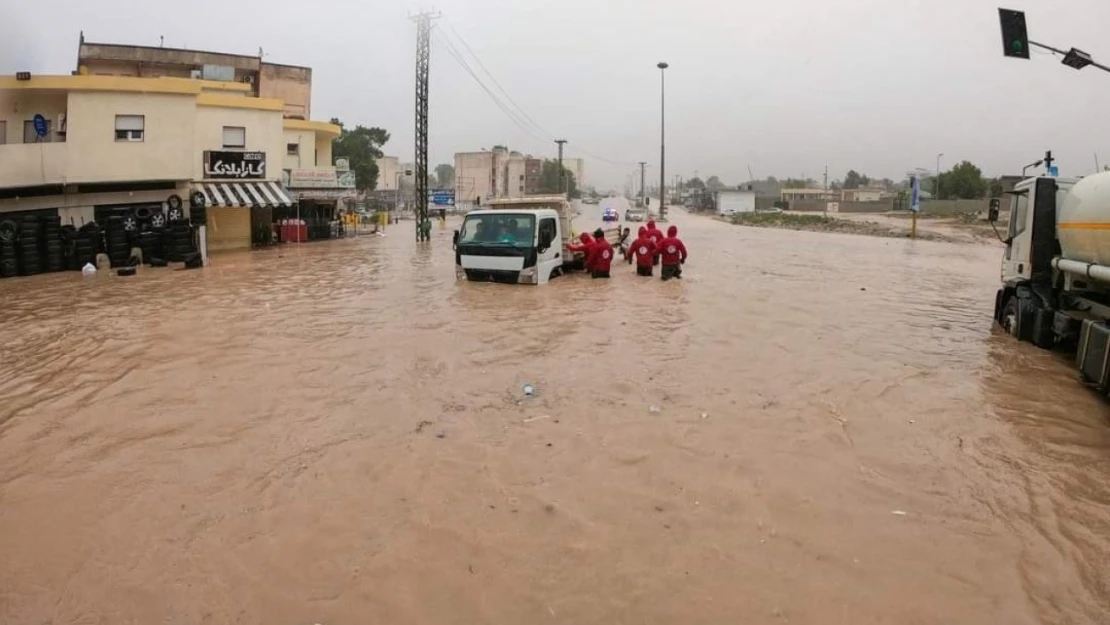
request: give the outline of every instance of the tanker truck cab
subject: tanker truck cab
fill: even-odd
[[[544,284],[563,264],[559,213],[555,209],[536,209],[507,210],[501,209],[472,211],[468,213],[456,235],[456,277],[477,281],[529,284]]]
[[[1072,350],[1084,379],[1104,394],[1110,393],[1110,171],[1078,179],[1043,177],[1032,178],[1016,184],[1011,201],[1011,219],[1004,241],[1006,247],[1001,266],[1002,284],[996,295],[995,318],[1001,327],[1014,337],[1043,348]],[[998,218],[997,209],[992,207],[989,217],[992,223]]]

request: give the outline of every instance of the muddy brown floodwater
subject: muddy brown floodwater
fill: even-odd
[[[0,622],[15,624],[575,623],[1074,624],[1110,623],[1110,409],[1078,383],[1068,361],[997,334],[990,321],[1000,251],[996,247],[743,228],[681,214],[674,217],[693,252],[683,281],[639,280],[623,266],[609,282],[570,277],[539,288],[455,283],[449,230],[437,230],[431,249],[415,249],[409,223],[390,235],[224,257],[203,272],[148,270],[131,279],[61,274],[0,282]]]

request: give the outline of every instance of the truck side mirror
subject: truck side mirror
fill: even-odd
[[[455,229],[453,233],[453,244],[452,242],[453,249],[458,246],[456,245],[458,244],[460,235],[459,230]]]
[[[539,243],[539,251],[541,252],[545,251],[550,248],[553,241],[551,232],[546,231],[540,234]]]
[[[988,213],[988,222],[994,223],[998,220],[999,216],[1000,208],[1000,199],[996,198],[992,198],[990,201]]]

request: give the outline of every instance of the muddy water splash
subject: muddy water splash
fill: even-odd
[[[58,275],[0,282],[0,622],[9,623],[677,623],[1106,623],[1110,601],[1110,409],[1076,383],[1068,362],[991,332],[990,313],[997,276],[997,248],[740,228],[680,215],[677,220],[693,254],[682,282],[637,279],[623,266],[609,282],[572,277],[539,289],[454,282],[449,230],[437,231],[432,248],[416,250],[407,227],[388,236],[225,257],[204,272],[147,271],[132,280]]]

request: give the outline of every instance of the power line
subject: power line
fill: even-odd
[[[546,143],[549,139],[528,126],[526,122],[516,113],[507,106],[480,78],[454,45],[446,37],[441,35],[442,30],[434,32],[448,52],[472,78],[478,85],[491,99],[495,104],[512,122],[529,135]]]
[[[436,32],[443,44],[448,47],[448,51],[455,58],[480,86],[513,122],[534,137],[545,141],[551,141],[554,135],[533,119],[511,96],[497,80],[465,40],[452,25],[448,19],[444,18],[452,32],[474,60],[511,104],[511,107],[503,102],[478,76],[465,59],[463,54],[453,44],[442,30]],[[591,152],[577,145],[572,150],[583,154],[591,158],[614,165],[632,165],[636,162],[610,159]]]
[[[525,119],[536,129],[545,135],[550,136],[555,135],[539,124],[517,103],[488,69],[466,41],[455,29],[449,20],[445,20],[452,33],[462,44],[479,66],[492,81],[498,89],[520,114]]]

